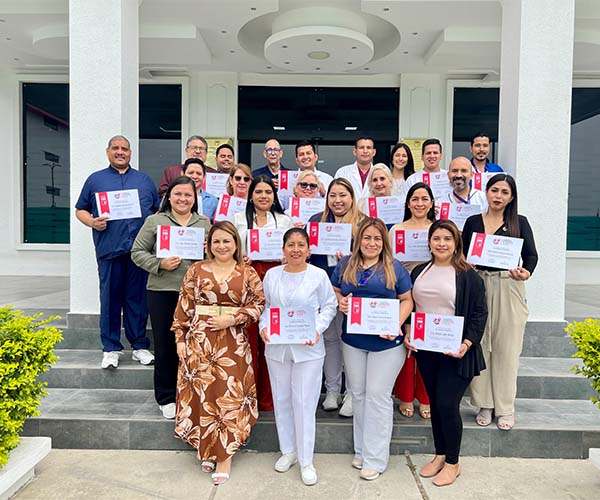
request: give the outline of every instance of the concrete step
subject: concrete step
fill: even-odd
[[[49,389],[49,394],[40,405],[41,416],[27,420],[23,432],[25,436],[51,436],[54,448],[119,449],[156,449],[177,450],[190,448],[173,437],[173,422],[163,419],[154,400],[153,392],[148,390],[74,389]],[[511,432],[500,431],[493,425],[483,429],[474,423],[475,410],[464,399],[461,411],[464,421],[462,456],[503,456],[537,458],[587,458],[589,447],[600,447],[600,411],[588,401],[571,400],[518,399],[516,403],[517,411],[517,424]],[[339,417],[336,412],[327,413],[319,409],[317,415],[316,453],[352,453],[352,420]],[[416,416],[410,419],[402,417],[396,409],[391,450],[394,455],[408,450],[412,453],[431,453],[433,449],[430,422]],[[263,412],[254,428],[247,449],[261,451],[278,451],[278,445],[273,413]]]
[[[153,368],[131,360],[131,351],[123,351],[118,370],[104,370],[100,368],[101,351],[91,350],[57,350],[60,360],[41,378],[48,383],[49,387],[57,388],[114,389],[153,389]],[[570,367],[581,364],[580,359],[562,358],[529,358],[521,357],[520,365],[517,397],[556,399],[589,399],[594,393],[587,379],[572,372]]]

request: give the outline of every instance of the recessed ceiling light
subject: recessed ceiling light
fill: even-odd
[[[14,57],[16,58],[13,58],[14,61],[20,61],[20,58]]]
[[[287,49],[288,47],[288,45],[282,45],[281,48],[283,49]]]
[[[317,71],[321,69],[320,67],[316,67],[315,70],[317,70]]]
[[[286,130],[285,126],[273,126],[273,130],[280,131]]]
[[[284,64],[289,65],[290,63],[291,62],[288,61],[284,62]]]
[[[407,51],[402,52],[405,54],[406,54],[410,53]]]
[[[237,51],[234,50],[230,50],[229,53],[233,54]]]
[[[352,62],[347,62],[348,65],[352,65],[354,63]]]
[[[390,8],[386,8],[388,7],[382,9],[384,10],[382,11],[386,12],[390,11]]]
[[[320,38],[315,39],[316,42],[320,42],[324,41]]]
[[[256,7],[250,7],[251,12],[252,11],[256,11],[257,10]]]
[[[266,69],[270,69],[268,70],[272,69],[272,66],[267,66]]]
[[[352,50],[356,50],[357,48],[357,46],[352,46],[351,48]]]
[[[414,35],[418,35],[418,32],[413,32],[410,34]]]
[[[11,41],[13,39],[10,37],[6,37],[7,42],[8,41]]]
[[[364,68],[362,69],[366,71],[367,71],[371,68],[366,67]]]
[[[223,34],[227,34],[227,30],[221,30],[222,35]]]
[[[330,57],[330,53],[325,51],[312,51],[307,54],[309,58],[316,60],[322,60],[327,59]]]
[[[355,131],[357,130],[357,126],[346,126],[344,130],[347,131]]]

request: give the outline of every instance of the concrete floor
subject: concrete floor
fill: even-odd
[[[272,466],[278,455],[270,453],[238,453],[235,457],[230,481],[219,487],[212,486],[209,475],[201,473],[194,452],[85,450],[52,450],[49,456],[37,467],[35,479],[15,496],[16,500],[124,499],[131,500],[154,499],[232,499],[255,500],[308,499],[320,498],[330,500],[443,500],[447,499],[478,500],[500,499],[505,500],[591,500],[600,498],[600,472],[587,460],[543,460],[508,458],[461,458],[462,474],[455,484],[444,488],[434,487],[430,480],[414,476],[410,466],[421,467],[431,456],[392,456],[387,471],[376,480],[369,482],[359,479],[357,470],[350,468],[350,455],[319,454],[314,458],[320,482],[311,488],[301,484],[298,465],[283,475],[275,472]]]

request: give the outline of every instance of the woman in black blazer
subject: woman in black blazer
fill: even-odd
[[[457,352],[440,353],[421,350],[417,353],[409,338],[405,338],[406,348],[415,351],[431,404],[431,417],[435,451],[434,459],[422,467],[419,472],[422,477],[434,477],[433,484],[439,486],[451,485],[460,474],[459,455],[463,429],[460,413],[460,402],[472,379],[486,368],[480,344],[487,318],[487,309],[483,281],[465,260],[462,250],[462,240],[459,230],[453,222],[448,220],[440,220],[429,226],[428,241],[432,256],[431,261],[416,267],[411,274],[413,285],[413,296],[416,312],[464,317],[462,342]]]

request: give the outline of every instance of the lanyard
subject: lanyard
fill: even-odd
[[[462,203],[466,204],[470,204],[471,197],[473,196],[473,192],[472,194],[470,189],[469,192],[469,196],[468,194],[467,199],[462,198],[461,196],[457,194],[453,191],[453,196]]]

